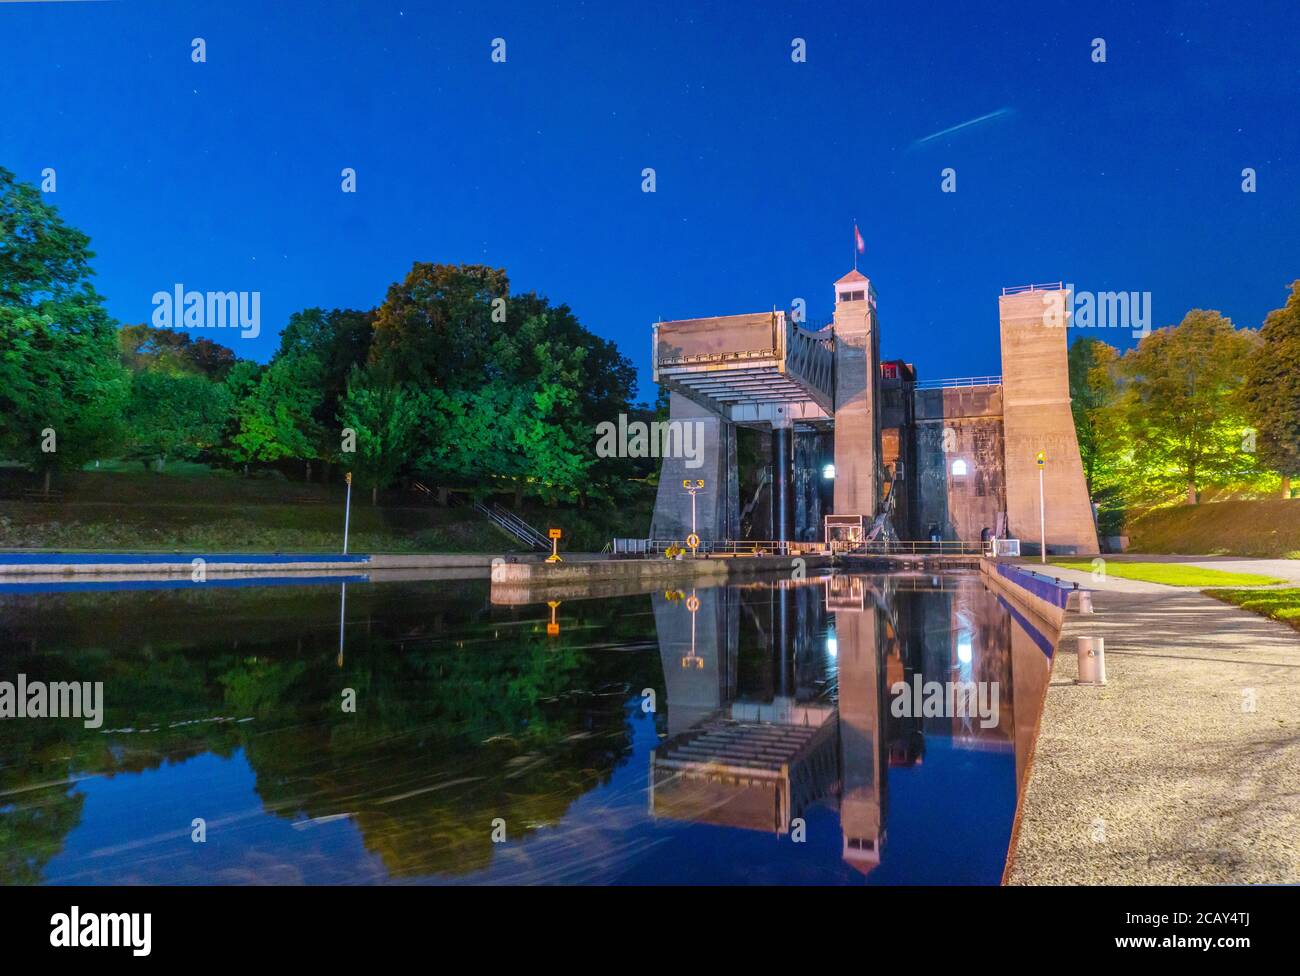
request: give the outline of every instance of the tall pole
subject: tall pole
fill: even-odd
[[[691,531],[692,535],[696,534],[696,491],[691,489],[690,494],[692,505],[692,527]]]
[[[1046,562],[1045,519],[1044,471],[1043,465],[1040,463],[1039,467],[1040,481],[1040,560],[1044,565]]]
[[[352,482],[352,472],[347,472],[345,477],[347,488],[345,507],[345,522],[343,542],[343,553],[345,556],[348,552],[348,539],[350,516],[350,501]]]

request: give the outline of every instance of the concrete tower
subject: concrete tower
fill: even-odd
[[[1041,450],[1047,456],[1043,468],[1047,551],[1053,554],[1097,554],[1097,537],[1070,406],[1067,346],[1069,295],[1059,284],[1006,289],[999,300],[1003,386],[1002,390],[1006,493],[1009,534],[1020,539],[1023,553],[1040,553],[1039,470],[1036,457]]]
[[[862,515],[867,522],[875,516],[879,495],[880,425],[877,385],[879,373],[879,342],[876,309],[876,296],[869,279],[854,269],[835,283],[834,333],[835,337],[835,389],[834,398],[835,476],[833,510],[836,515]]]

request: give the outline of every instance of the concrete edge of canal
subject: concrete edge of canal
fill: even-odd
[[[1088,573],[1052,568],[1062,581],[1089,588],[1094,613],[1063,612],[1034,747],[1023,783],[1003,881],[1010,885],[1187,884],[1297,883],[1300,874],[1300,668],[1300,641],[1293,629],[1184,588],[1110,578],[1094,582]],[[1103,641],[1104,684],[1080,682],[1081,640]],[[1095,678],[1095,658],[1082,677]]]

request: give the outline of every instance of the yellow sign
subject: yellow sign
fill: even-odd
[[[562,530],[558,528],[548,528],[548,537],[552,539],[560,539],[562,536]]]
[[[1044,467],[1046,459],[1046,455],[1044,451],[1039,451],[1036,456],[1036,462],[1039,467]]]
[[[346,484],[351,485],[352,481],[352,474],[349,470],[345,475]]]

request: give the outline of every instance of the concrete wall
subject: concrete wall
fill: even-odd
[[[927,539],[929,526],[937,525],[943,540],[980,541],[983,529],[996,530],[999,513],[1006,511],[1006,503],[1001,389],[996,386],[914,390],[915,475],[911,483],[912,515],[907,524],[907,538]],[[954,471],[954,462],[961,460],[965,466],[965,474]]]
[[[679,457],[663,459],[651,529],[651,538],[683,540],[691,530],[691,497],[682,487],[683,479],[704,479],[707,485],[696,496],[696,529],[702,540],[740,539],[739,516],[740,510],[737,471],[735,426],[707,409],[675,391],[670,394],[670,420],[701,424],[703,433],[703,464],[696,468],[687,467],[688,459]]]
[[[656,328],[657,362],[665,363],[691,357],[775,350],[777,343],[773,312],[757,313],[671,321],[659,323]]]
[[[1010,534],[1021,539],[1022,553],[1039,553],[1039,471],[1034,457],[1040,449],[1048,454],[1044,470],[1047,552],[1093,554],[1098,552],[1097,538],[1071,413],[1068,378],[1066,313],[1068,293],[1060,289],[1003,295],[999,300],[1003,385],[1003,413],[1007,506]]]

